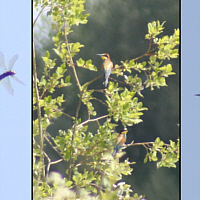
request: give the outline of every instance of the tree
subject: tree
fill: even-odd
[[[89,14],[84,14],[84,5],[85,1],[79,0],[72,0],[64,1],[60,0],[55,2],[43,1],[34,1],[35,8],[41,9],[33,24],[34,28],[38,18],[43,11],[47,11],[48,17],[52,17],[52,27],[57,33],[52,37],[55,46],[54,51],[60,58],[62,62],[58,67],[56,64],[56,59],[52,59],[52,54],[48,50],[42,58],[45,64],[42,77],[38,78],[37,71],[35,49],[33,49],[33,62],[34,66],[33,83],[33,108],[35,116],[33,123],[33,174],[34,198],[37,199],[53,197],[53,199],[75,199],[91,195],[91,198],[108,199],[138,199],[145,198],[141,195],[136,194],[131,194],[131,186],[124,182],[120,182],[122,175],[129,176],[133,170],[132,166],[135,162],[130,162],[128,158],[123,161],[119,161],[119,158],[123,156],[123,152],[118,153],[116,158],[112,158],[112,153],[117,135],[115,128],[121,124],[124,128],[133,126],[135,124],[142,123],[141,115],[147,109],[139,99],[144,97],[142,93],[144,89],[149,88],[152,90],[156,87],[167,86],[166,81],[167,77],[174,74],[170,60],[178,57],[179,29],[175,29],[171,36],[160,36],[164,29],[165,22],[154,21],[148,24],[148,32],[144,37],[150,42],[147,51],[142,55],[132,59],[123,61],[119,64],[115,65],[110,78],[108,88],[99,87],[95,89],[95,81],[102,78],[103,74],[95,77],[95,71],[98,71],[91,59],[85,60],[82,58],[76,58],[81,48],[85,47],[79,42],[70,42],[69,35],[73,33],[74,25],[86,24]],[[169,144],[165,143],[158,137],[155,141],[136,143],[133,141],[129,144],[125,145],[124,148],[128,148],[132,146],[141,145],[145,147],[147,153],[144,162],[151,161],[157,162],[157,167],[176,167],[176,163],[179,159],[179,140],[176,142],[170,140]],[[47,130],[52,120],[64,115],[73,123],[67,131],[60,129],[58,135],[54,136],[49,134]],[[73,114],[63,111],[62,105],[69,99],[71,95],[79,97]],[[54,173],[50,174],[50,167],[61,162],[64,162],[66,167],[66,175],[63,180],[59,175]],[[81,83],[79,71],[80,69],[94,72],[94,78],[87,82]],[[45,144],[50,146],[55,153],[59,154],[60,159],[54,161],[49,151],[45,150]],[[67,87],[73,87],[69,94],[55,95],[55,91]],[[96,111],[99,104],[103,104],[106,114],[100,116]],[[84,119],[79,117],[81,109],[85,109],[88,118]],[[95,123],[97,127],[95,132],[88,129]],[[148,61],[139,62],[143,57],[148,57]],[[101,99],[95,94],[102,94]],[[71,75],[66,75],[69,70]],[[164,60],[166,64],[162,64]]]

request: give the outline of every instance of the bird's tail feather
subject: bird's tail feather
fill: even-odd
[[[108,84],[108,78],[106,78],[104,83],[105,85],[106,88]]]
[[[112,154],[112,155],[114,158],[117,152],[116,151],[116,149],[115,149]]]
[[[105,70],[104,69],[104,73],[105,83],[104,81],[105,86],[106,88],[108,84],[108,80],[111,73],[111,70],[109,69]]]

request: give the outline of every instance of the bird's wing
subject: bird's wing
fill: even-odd
[[[101,68],[102,72],[104,69],[104,65],[102,63]]]
[[[123,134],[119,134],[116,141],[116,145],[120,144],[122,139],[123,139]]]
[[[110,65],[112,66],[110,66],[112,71],[113,67],[113,63],[112,60]]]

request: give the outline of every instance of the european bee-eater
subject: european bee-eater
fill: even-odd
[[[116,146],[115,144],[114,150],[112,154],[113,157],[115,157],[116,153],[118,153],[123,146],[126,141],[126,135],[128,131],[126,128],[125,130],[121,130],[116,140]]]
[[[108,53],[104,53],[100,54],[96,54],[102,57],[103,63],[101,67],[102,67],[102,70],[104,70],[105,81],[104,83],[106,88],[108,84],[108,79],[110,75],[113,68],[113,63],[110,58],[110,55]]]

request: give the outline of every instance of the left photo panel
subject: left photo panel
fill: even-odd
[[[9,1],[0,1],[0,62],[0,178],[0,199],[31,199],[31,138],[32,97],[31,76],[32,66],[32,53],[31,49],[32,37],[32,19],[32,8],[31,1],[19,1],[11,0]]]

